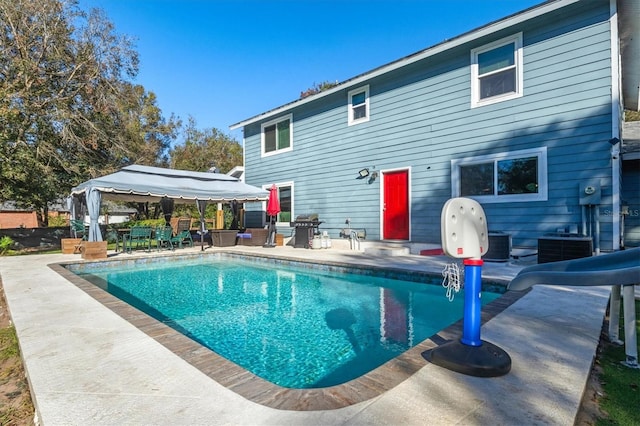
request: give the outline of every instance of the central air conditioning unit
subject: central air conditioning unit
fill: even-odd
[[[582,258],[592,256],[593,252],[593,241],[591,237],[586,236],[579,234],[548,234],[538,239],[538,263],[544,263]]]
[[[484,261],[503,262],[509,261],[511,250],[511,235],[503,232],[488,232],[488,240],[489,246],[487,251],[482,258]]]

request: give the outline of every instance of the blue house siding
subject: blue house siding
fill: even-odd
[[[602,211],[613,208],[612,170],[609,140],[612,136],[612,106],[611,49],[608,1],[589,1],[571,5],[441,52],[416,62],[373,77],[359,84],[344,83],[344,88],[300,105],[294,103],[280,115],[293,114],[293,151],[261,158],[261,121],[244,125],[246,181],[258,185],[294,181],[294,215],[316,212],[335,238],[349,217],[354,228],[367,228],[367,238],[381,239],[381,177],[372,183],[356,179],[357,171],[365,167],[383,172],[398,169],[409,169],[411,214],[410,235],[414,243],[440,243],[440,212],[443,205],[452,195],[452,160],[543,147],[547,148],[548,197],[546,201],[483,203],[490,229],[512,233],[514,245],[534,247],[542,234],[580,225],[579,185],[582,181],[598,179],[602,187]],[[522,97],[479,107],[471,108],[470,50],[520,32],[523,36],[524,89]],[[370,121],[347,126],[348,91],[369,84]],[[614,223],[611,217],[601,214],[601,249],[613,249]]]

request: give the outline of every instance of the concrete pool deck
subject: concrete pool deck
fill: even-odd
[[[447,370],[427,362],[404,380],[380,395],[349,406],[330,410],[298,411],[273,408],[250,401],[220,384],[51,269],[48,264],[79,261],[81,256],[56,254],[4,257],[0,263],[0,277],[18,336],[40,423],[46,425],[165,425],[229,425],[420,424],[573,424],[596,351],[609,294],[609,287],[578,287],[538,286],[482,326],[482,339],[494,343],[509,353],[512,360],[512,371],[503,377],[483,378],[467,376]],[[258,253],[289,258],[427,271],[439,274],[449,259],[445,257],[407,256],[384,257],[343,250],[312,250],[291,248],[231,247],[220,250],[247,253]],[[483,268],[483,278],[509,281],[521,268],[518,264],[486,262]],[[116,255],[110,252],[110,258],[130,258],[150,254]],[[174,251],[175,255],[199,251],[195,248]]]

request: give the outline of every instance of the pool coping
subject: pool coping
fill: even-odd
[[[324,388],[296,389],[282,387],[266,381],[154,318],[131,306],[67,269],[66,265],[82,263],[66,261],[47,265],[54,271],[191,365],[221,385],[252,402],[275,409],[301,411],[331,410],[345,407],[377,397],[399,385],[429,363],[424,357],[425,352],[462,335],[463,320],[460,320],[375,369],[357,378],[343,384]],[[482,307],[480,320],[483,325],[529,292],[505,292],[501,297]],[[216,253],[237,256],[258,257],[310,264],[319,264],[313,261],[273,255],[220,250]],[[339,268],[356,268],[407,271],[403,269],[366,265],[362,266],[322,259],[321,265]]]

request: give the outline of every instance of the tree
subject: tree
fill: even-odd
[[[184,140],[170,151],[170,164],[172,168],[205,172],[214,167],[221,173],[226,173],[235,167],[243,164],[243,154],[241,145],[234,139],[215,128],[199,130],[194,117],[189,117],[188,122],[183,132]],[[192,217],[199,217],[195,204],[176,206],[175,214],[186,214]],[[207,206],[205,217],[215,217],[216,205],[211,204]]]
[[[168,121],[163,117],[160,109],[156,103],[156,95],[152,92],[146,92],[143,86],[124,83],[119,108],[123,113],[124,120],[123,127],[125,132],[121,135],[128,147],[127,158],[120,159],[118,162],[130,164],[137,164],[155,166],[167,166],[169,162],[168,154],[172,142],[176,139],[181,123],[173,114]]]
[[[339,84],[337,81],[335,82],[326,81],[321,83],[314,83],[312,87],[300,93],[300,98],[302,99],[332,88]]]
[[[46,224],[48,203],[67,193],[72,186],[86,179],[107,173],[135,161],[149,164],[166,161],[166,150],[178,124],[173,118],[166,124],[155,104],[155,95],[127,82],[138,73],[138,55],[129,39],[115,34],[113,24],[107,20],[103,12],[94,10],[87,14],[79,9],[76,0],[0,0],[0,200],[14,200],[18,205],[37,209],[41,223]]]
[[[185,138],[182,144],[176,145],[170,153],[170,163],[172,168],[197,171],[207,171],[212,167],[216,167],[220,172],[225,173],[231,170],[232,168],[243,164],[243,155],[241,145],[233,138],[214,128],[201,130],[197,129],[197,125],[193,117],[189,117],[187,126],[184,131]]]

